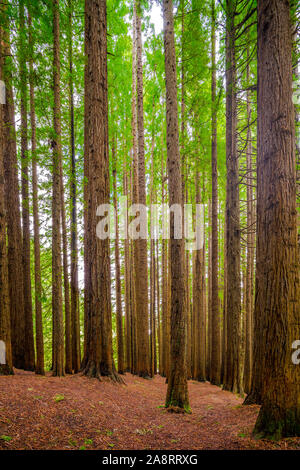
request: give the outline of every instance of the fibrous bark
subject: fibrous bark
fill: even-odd
[[[168,375],[168,387],[166,399],[166,407],[171,411],[189,411],[189,405],[186,370],[186,318],[184,304],[185,287],[184,285],[183,238],[175,239],[174,214],[171,211],[170,220],[170,296],[171,331],[170,364]],[[166,80],[166,109],[167,131],[167,160],[169,187],[169,205],[178,204],[182,206],[182,187],[180,161],[178,119],[176,65],[174,33],[173,4],[172,0],[163,0],[164,35],[165,64]]]
[[[292,360],[293,342],[300,337],[299,297],[299,256],[297,244],[296,181],[295,154],[295,118],[292,100],[292,54],[290,8],[289,1],[280,0],[276,2],[258,0],[258,144],[257,167],[257,246],[256,269],[257,287],[255,303],[255,317],[261,318],[260,322],[264,343],[263,377],[261,383],[262,406],[253,432],[260,437],[277,438],[292,436],[300,436],[300,369],[298,364]]]

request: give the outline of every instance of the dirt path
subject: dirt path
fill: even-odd
[[[16,371],[16,375],[11,377],[0,377],[0,449],[156,449],[300,449],[300,439],[288,439],[275,443],[254,440],[249,437],[259,411],[257,406],[242,406],[242,399],[207,383],[190,382],[189,387],[192,415],[179,415],[167,413],[163,407],[166,388],[164,379],[160,377],[150,380],[145,380],[126,374],[125,379],[126,385],[121,386],[86,378],[79,375],[62,378],[40,377],[30,373]]]

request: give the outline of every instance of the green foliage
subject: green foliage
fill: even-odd
[[[1,435],[0,438],[0,439],[6,441],[4,442],[8,442],[12,440],[13,438],[10,436],[5,435]]]
[[[65,400],[65,399],[64,395],[60,394],[56,394],[53,398],[56,403],[58,403],[64,400]]]
[[[0,17],[1,25],[10,32],[11,56],[8,60],[8,71],[11,75],[15,97],[16,117],[20,112],[20,83],[16,57],[25,56],[26,61],[32,58],[34,66],[35,105],[37,129],[37,152],[41,246],[43,330],[45,346],[45,365],[48,371],[52,367],[52,260],[51,249],[52,231],[51,214],[52,192],[53,86],[53,59],[52,2],[48,0],[41,2],[26,0],[25,7],[31,13],[32,25],[33,47],[28,48],[28,26],[19,34],[18,2],[9,2],[5,14]],[[209,205],[211,192],[211,3],[204,0],[183,1],[174,1],[175,12],[175,38],[176,44],[180,145],[184,166],[182,170],[187,190],[187,202],[195,203],[195,173],[200,172],[201,198],[205,206],[205,241],[207,249],[210,230]],[[78,220],[81,339],[83,344],[83,265],[84,153],[84,0],[60,0],[61,87],[63,170],[68,240],[70,236],[71,206],[70,119],[69,84],[71,78],[74,88],[75,143]],[[110,169],[116,168],[118,197],[124,193],[124,174],[126,172],[130,190],[132,163],[132,22],[133,0],[107,0],[108,35],[108,89],[110,153],[114,139],[116,151],[115,159],[110,155]],[[147,202],[150,203],[150,184],[153,177],[153,202],[160,203],[162,198],[162,182],[166,176],[166,136],[164,51],[162,30],[156,33],[151,20],[152,2],[142,0],[141,7],[143,38],[143,56],[144,108]],[[237,29],[238,107],[238,144],[241,174],[241,219],[242,231],[246,226],[245,202],[246,198],[245,169],[245,142],[247,131],[246,90],[251,88],[251,125],[253,140],[253,159],[255,164],[256,80],[256,40],[255,15],[243,23],[247,7],[246,1],[241,3],[235,23],[241,27]],[[220,246],[219,253],[220,301],[224,284],[224,238],[226,183],[226,164],[225,53],[225,13],[220,3],[216,2],[217,24],[217,90],[219,233]],[[113,242],[111,246],[112,270],[113,349],[115,359],[117,349],[116,338],[114,256]],[[33,240],[31,246],[32,286],[32,298],[35,303]],[[124,294],[124,245],[120,243],[122,279],[122,291]],[[20,130],[17,119],[17,139],[18,163],[20,167]],[[245,70],[247,54],[250,58],[250,73],[248,78]],[[73,72],[70,71],[70,43],[73,51]],[[30,166],[32,155],[28,150],[28,162]],[[169,199],[165,190],[165,202]],[[73,25],[70,29],[70,14]],[[29,125],[29,139],[32,132]],[[112,189],[112,170],[110,174]],[[184,115],[182,105],[184,100]]]

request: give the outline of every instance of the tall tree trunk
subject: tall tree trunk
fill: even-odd
[[[30,221],[29,198],[28,144],[27,103],[28,99],[27,94],[27,83],[28,75],[26,63],[26,48],[27,38],[25,25],[24,0],[21,0],[19,4],[19,20],[20,24],[19,41],[20,41],[19,52],[20,82],[21,94],[21,149],[22,171],[22,214],[23,236],[23,257],[24,297],[25,319],[25,361],[24,366],[25,370],[33,371],[35,367],[35,358],[33,328],[32,303],[31,290],[30,257]]]
[[[207,324],[206,320],[207,316],[206,309],[206,290],[205,267],[205,240],[204,245],[202,251],[201,286],[202,291],[201,293],[202,297],[201,301],[202,305],[200,312],[200,348],[199,352],[200,356],[199,361],[199,371],[200,375],[199,378],[204,381],[206,378],[206,336]]]
[[[155,277],[156,281],[156,290],[157,294],[156,298],[157,306],[157,330],[158,352],[158,364],[157,369],[160,375],[161,371],[162,361],[162,337],[161,314],[160,291],[160,284],[159,280],[160,276],[159,247],[159,240],[157,240],[156,243],[156,273]]]
[[[108,139],[108,110],[107,87],[107,33],[106,0],[85,0],[85,43],[87,60],[85,70],[85,158],[88,176],[88,186],[85,194],[87,198],[85,235],[86,241],[85,247],[88,251],[88,255],[85,259],[85,271],[87,275],[85,279],[85,290],[89,300],[84,307],[89,309],[86,315],[88,326],[87,346],[84,373],[89,376],[96,377],[107,376],[116,382],[119,378],[114,365],[112,351],[112,338],[110,280],[110,253],[109,238],[103,238],[96,237],[97,216],[96,212],[98,207],[104,204],[109,204],[109,162]]]
[[[132,165],[131,180],[132,204],[138,204],[139,200],[138,187],[138,151],[137,128],[137,60],[136,9],[134,4],[133,14],[132,37]],[[137,367],[137,323],[136,286],[136,274],[138,267],[139,246],[137,240],[132,240],[131,245],[131,326],[132,348],[132,373],[136,374],[138,370]]]
[[[168,297],[168,245],[166,239],[162,239],[162,274],[161,278],[162,286],[162,340],[162,362],[160,370],[160,374],[164,377],[168,376],[167,375],[167,366],[169,355],[170,349],[169,338],[167,330],[168,304],[167,295]],[[164,207],[165,201],[164,178],[164,164],[162,158],[161,166],[162,188],[162,207]],[[165,214],[163,212],[163,219]]]
[[[71,176],[70,192],[71,210],[71,318],[72,360],[72,368],[75,374],[80,370],[80,361],[81,357],[80,344],[80,326],[79,303],[78,272],[78,246],[77,223],[77,203],[76,199],[77,195],[76,172],[75,141],[74,105],[73,67],[72,23],[72,16],[73,12],[72,5],[72,0],[69,0],[69,39],[68,43],[69,67],[69,98],[70,120],[70,142]]]
[[[137,324],[138,365],[138,375],[145,378],[150,376],[149,345],[149,329],[148,306],[148,284],[147,251],[147,239],[140,238],[137,240],[138,256],[137,263],[135,263],[135,288],[136,302]],[[145,172],[144,126],[143,105],[143,76],[142,53],[141,13],[141,7],[140,0],[135,0],[136,20],[136,31],[137,85],[137,116],[138,138],[138,200],[139,204],[146,205]]]
[[[8,264],[6,240],[6,222],[5,195],[4,172],[4,152],[5,148],[4,141],[6,135],[4,127],[4,108],[3,104],[0,104],[0,344],[2,361],[0,363],[0,375],[8,375],[13,374],[13,367],[11,341],[10,309],[9,302],[8,275]],[[3,31],[0,27],[0,79],[4,79],[3,68]],[[5,359],[2,357],[4,352]]]
[[[150,246],[150,366],[150,370],[152,378],[157,372],[157,366],[156,359],[157,361],[156,340],[156,317],[155,319],[156,311],[156,273],[155,250],[155,241],[151,235]],[[150,189],[150,207],[154,202],[154,149],[155,145],[154,132],[154,128],[153,126],[151,149],[151,166]],[[155,111],[154,100],[153,103],[153,120],[155,115]]]
[[[223,319],[222,342],[222,354],[221,377],[221,382],[223,385],[226,374],[226,366],[227,344],[227,315],[226,311],[227,307],[227,272],[226,249],[226,219],[225,217],[224,225],[224,229],[223,252],[223,269],[224,273],[223,290]]]
[[[180,0],[181,18],[181,54],[182,58],[181,63],[181,101],[180,105],[181,109],[181,131],[180,142],[181,164],[182,186],[182,196],[183,218],[183,225],[184,223],[184,207],[186,192],[186,177],[185,173],[186,167],[186,160],[185,141],[186,133],[185,110],[185,77],[184,58],[185,14],[185,7],[184,0]],[[190,317],[188,305],[188,271],[186,268],[184,272],[185,294],[184,298],[186,319],[186,334],[187,376],[188,378],[190,376],[191,352],[189,337],[190,329]],[[187,257],[190,254],[183,252],[185,267],[187,267]]]
[[[174,212],[170,213],[170,249],[171,271],[171,333],[170,366],[168,376],[168,387],[166,399],[166,407],[171,410],[189,411],[189,404],[186,371],[186,318],[184,304],[185,285],[184,287],[183,238],[175,239]],[[167,158],[169,189],[169,205],[178,204],[182,206],[182,187],[180,163],[178,120],[176,65],[174,31],[173,4],[172,0],[163,0],[164,38],[166,82],[166,108],[167,130]]]
[[[193,350],[194,354],[193,361],[194,368],[193,369],[193,378],[199,381],[205,381],[206,374],[205,367],[205,338],[206,328],[204,304],[203,288],[204,262],[203,249],[198,249],[193,252],[193,260],[194,264],[193,269],[193,333],[194,341]],[[196,204],[200,204],[201,200],[200,191],[200,185],[199,170],[196,170],[196,177],[195,185],[196,195]],[[197,223],[195,220],[195,227]]]
[[[244,389],[247,394],[251,392],[252,365],[253,363],[253,353],[252,349],[253,341],[253,284],[254,262],[254,230],[253,201],[253,183],[252,160],[252,136],[250,124],[251,120],[250,92],[248,89],[247,94],[247,118],[248,122],[246,154],[247,176],[246,180],[247,184],[247,263],[246,274],[245,325],[245,353],[244,376]],[[249,46],[247,52],[247,86],[249,87],[250,74],[249,65]]]
[[[226,374],[223,385],[225,389],[238,394],[241,390],[241,383],[239,361],[240,326],[241,308],[240,265],[240,240],[239,187],[239,167],[236,138],[237,116],[236,90],[235,36],[236,32],[235,27],[236,0],[227,0],[226,23],[226,155],[227,177],[226,206],[226,237],[227,245],[226,249],[227,265],[227,360]]]
[[[124,251],[125,273],[125,350],[126,356],[125,365],[126,363],[125,372],[132,372],[132,352],[131,350],[132,338],[131,329],[132,331],[131,318],[131,307],[132,309],[130,286],[130,246],[128,238],[128,234],[127,233],[124,242]],[[125,158],[124,156],[123,175],[123,194],[128,198],[129,195],[128,190],[128,177],[125,162]],[[126,211],[127,222],[128,224],[128,216]]]
[[[68,263],[68,252],[67,231],[65,209],[64,185],[63,176],[62,161],[60,161],[60,187],[61,209],[62,238],[63,262],[63,270],[64,292],[65,325],[65,372],[72,375],[72,351],[71,328],[71,323],[70,300],[69,280]]]
[[[211,158],[212,172],[212,233],[211,237],[212,275],[211,279],[212,287],[211,297],[212,333],[212,342],[210,378],[211,384],[220,385],[220,361],[221,357],[220,352],[220,324],[219,303],[218,280],[218,195],[217,148],[217,114],[216,91],[216,59],[215,55],[216,41],[215,25],[216,21],[215,6],[215,0],[212,0],[211,4],[212,12],[211,42],[212,48],[211,58],[212,60],[211,83],[212,111],[211,125],[212,129]]]
[[[43,331],[42,308],[42,304],[41,300],[42,296],[41,271],[40,256],[40,243],[39,220],[38,197],[37,159],[36,150],[36,126],[35,103],[33,60],[34,47],[32,33],[32,22],[30,13],[28,13],[29,40],[30,50],[29,72],[30,92],[30,113],[31,131],[32,175],[32,192],[33,214],[34,236],[34,259],[35,267],[34,271],[35,283],[35,315],[36,337],[36,362],[35,373],[41,375],[45,375],[44,364],[44,346]]]
[[[257,287],[255,303],[255,316],[261,318],[261,329],[264,333],[264,355],[262,389],[262,405],[254,430],[255,434],[261,437],[278,438],[292,436],[300,436],[300,367],[292,360],[293,344],[300,336],[299,309],[299,264],[297,243],[296,179],[295,156],[295,118],[292,100],[292,54],[290,8],[289,2],[282,0],[275,2],[258,0],[258,144],[257,167],[257,248],[256,267]]]
[[[212,249],[211,251],[212,245],[212,236],[211,229],[212,211],[211,198],[209,198],[208,205],[209,232],[208,237],[208,261],[207,274],[208,284],[207,307],[207,323],[208,321],[207,336],[208,336],[206,350],[207,354],[206,361],[206,371],[207,369],[206,375],[208,380],[210,380],[211,368],[212,344],[213,339],[212,320]]]
[[[124,374],[125,367],[124,366],[124,350],[123,327],[122,302],[121,285],[120,263],[119,240],[119,228],[117,196],[117,186],[116,175],[117,171],[116,166],[117,157],[116,156],[115,140],[113,137],[112,150],[112,156],[114,168],[113,169],[113,196],[115,215],[115,271],[116,293],[116,319],[117,341],[118,349],[117,347],[118,359],[118,374]]]
[[[15,119],[12,83],[10,41],[8,24],[6,22],[8,17],[5,13],[5,9],[7,5],[7,1],[2,3],[2,8],[4,21],[3,30],[0,27],[3,52],[3,61],[1,64],[2,75],[6,88],[6,102],[3,106],[4,133],[3,152],[5,156],[4,161],[5,197],[8,250],[8,274],[9,296],[11,328],[11,338],[13,358],[13,363],[16,368],[23,369],[25,365],[24,361],[25,357],[25,327],[24,304],[23,271],[20,267],[22,266],[22,241],[21,218],[19,190],[16,144]]]
[[[53,376],[64,376],[65,371],[64,366],[64,346],[63,323],[62,288],[61,244],[61,200],[60,177],[61,171],[60,169],[62,157],[61,130],[61,114],[60,91],[60,54],[59,31],[59,0],[53,0],[53,72],[54,100],[53,119],[55,136],[53,142],[53,186],[52,209],[52,303],[53,325]]]

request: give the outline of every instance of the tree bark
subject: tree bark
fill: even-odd
[[[138,204],[139,200],[138,185],[138,155],[137,124],[137,50],[136,9],[134,3],[133,14],[132,37],[132,163],[131,182],[132,204]],[[138,354],[137,347],[137,315],[136,292],[136,275],[138,268],[139,246],[137,240],[132,240],[131,243],[131,315],[132,359],[132,373],[136,374],[138,370],[137,358]]]
[[[31,133],[32,182],[33,223],[34,227],[34,259],[35,267],[34,271],[35,285],[35,316],[36,338],[36,362],[35,373],[41,375],[45,375],[44,364],[44,346],[43,331],[42,308],[42,304],[41,300],[42,296],[41,271],[40,256],[40,242],[39,219],[38,196],[37,158],[36,151],[36,126],[35,103],[34,78],[33,61],[34,47],[32,33],[32,22],[30,13],[28,13],[29,40],[30,50],[29,72],[30,90],[30,111]]]
[[[4,105],[0,103],[0,341],[4,343],[5,351],[5,363],[0,365],[0,375],[9,375],[13,374],[13,364],[11,342],[11,331],[10,312],[9,299],[8,276],[8,264],[6,240],[6,220],[5,197],[4,170],[4,151],[5,149],[4,140],[6,136],[4,125]],[[3,61],[2,57],[3,51],[3,29],[0,27],[0,79],[4,79],[3,68]]]
[[[116,166],[116,161],[117,157],[116,155],[115,140],[113,137],[112,152],[112,156],[114,168],[113,169],[113,195],[115,215],[115,271],[116,293],[116,324],[118,352],[118,373],[123,375],[125,370],[124,363],[124,350],[123,327],[122,300],[121,285],[120,261],[119,242],[119,226],[118,215],[117,192],[117,186],[116,175],[117,171]]]
[[[53,186],[52,209],[52,303],[53,325],[53,376],[64,376],[65,372],[64,363],[64,346],[63,323],[62,288],[61,242],[61,177],[62,144],[61,143],[61,113],[60,90],[60,54],[59,31],[59,0],[53,0],[53,75],[54,97],[53,122],[55,135],[53,141]]]
[[[227,0],[226,23],[226,156],[227,178],[226,205],[226,229],[227,285],[227,336],[226,373],[223,385],[224,389],[238,394],[241,390],[241,384],[239,360],[240,328],[241,308],[240,265],[240,231],[239,198],[239,167],[236,136],[237,118],[236,88],[235,27],[236,0]]]
[[[276,439],[292,436],[300,436],[300,366],[292,362],[292,343],[300,338],[299,305],[299,257],[297,245],[295,144],[295,118],[292,100],[292,54],[290,8],[289,2],[282,0],[275,2],[258,0],[258,139],[257,174],[257,248],[256,267],[257,287],[255,303],[255,316],[261,318],[264,344],[264,353],[262,389],[262,406],[253,432],[258,436]]]
[[[136,306],[137,331],[138,361],[138,375],[145,378],[150,377],[149,336],[148,299],[148,284],[147,251],[147,239],[139,238],[137,241],[138,257],[135,264],[135,284]],[[136,20],[136,57],[137,61],[136,65],[137,81],[137,117],[138,139],[138,200],[139,204],[146,205],[145,173],[144,127],[143,96],[143,76],[142,53],[141,16],[141,7],[140,0],[135,0]]]
[[[253,344],[253,290],[254,268],[254,245],[255,241],[254,237],[253,190],[252,150],[252,134],[250,125],[251,119],[250,92],[248,89],[247,94],[247,119],[248,123],[246,157],[247,176],[246,180],[247,184],[247,262],[246,275],[245,312],[245,353],[244,376],[244,389],[247,394],[251,391],[252,368],[253,362],[253,352],[252,348]],[[249,87],[250,76],[249,63],[249,46],[247,52],[247,83]]]
[[[112,336],[110,282],[110,253],[109,238],[101,239],[96,235],[97,218],[96,213],[97,207],[103,204],[109,204],[109,161],[108,138],[108,109],[107,86],[107,33],[106,0],[85,0],[85,52],[87,59],[85,70],[85,163],[87,168],[88,178],[86,193],[86,208],[85,247],[88,251],[88,255],[85,259],[85,288],[88,301],[84,307],[89,309],[86,313],[87,329],[87,341],[84,373],[91,377],[107,376],[114,381],[121,381],[115,370],[112,352]]]
[[[184,300],[185,288],[184,283],[183,238],[176,239],[174,232],[174,212],[170,214],[170,239],[171,291],[171,333],[170,366],[168,376],[168,387],[166,399],[166,407],[171,411],[189,411],[189,403],[186,370],[186,318],[184,306]],[[164,38],[166,82],[166,108],[167,130],[167,160],[169,187],[169,205],[178,204],[182,206],[182,188],[179,143],[178,120],[177,97],[176,62],[175,51],[173,8],[173,2],[169,0],[163,0]]]
[[[4,56],[1,65],[2,75],[6,88],[6,102],[3,106],[4,134],[3,139],[3,152],[6,157],[4,163],[5,201],[6,213],[8,251],[8,274],[9,296],[11,328],[11,340],[14,366],[19,369],[24,369],[25,349],[25,327],[24,304],[23,270],[19,268],[22,264],[22,240],[21,219],[17,162],[15,122],[14,102],[12,84],[11,59],[9,31],[7,21],[3,25],[1,31],[3,54]],[[5,13],[5,9],[7,5],[7,0],[2,5],[4,22],[7,17]]]
[[[131,329],[132,331],[131,316],[131,311],[132,305],[131,300],[131,296],[130,263],[130,246],[128,238],[128,233],[124,241],[124,251],[125,273],[125,355],[125,372],[132,372],[132,349],[131,351],[132,338]],[[123,175],[123,194],[128,198],[129,194],[128,189],[128,177],[125,162],[125,158],[124,156]],[[128,217],[126,211],[127,222],[128,224]]]
[[[19,48],[19,56],[20,86],[21,90],[20,94],[21,120],[21,141],[22,187],[22,215],[23,237],[23,277],[25,320],[25,339],[24,366],[25,370],[32,371],[35,369],[35,358],[33,328],[32,303],[31,290],[30,257],[30,220],[29,197],[28,145],[27,100],[28,102],[27,91],[27,83],[28,75],[26,61],[26,50],[27,36],[25,26],[24,0],[21,0],[19,4],[19,18],[20,26],[19,39],[20,43]]]
[[[81,352],[80,347],[80,324],[78,276],[78,245],[77,222],[77,203],[76,199],[77,195],[76,172],[75,139],[74,105],[73,65],[72,25],[72,15],[73,11],[72,6],[72,0],[69,0],[69,39],[68,43],[69,67],[69,98],[70,120],[70,143],[71,177],[70,193],[71,209],[71,328],[72,368],[74,373],[78,373],[80,369]]]
[[[219,303],[218,280],[218,185],[217,156],[217,114],[216,91],[216,59],[215,54],[216,40],[215,25],[216,21],[215,6],[215,0],[212,0],[211,4],[212,14],[211,39],[212,48],[211,57],[212,61],[211,82],[212,112],[211,123],[212,131],[211,154],[212,178],[212,233],[211,237],[212,275],[211,279],[212,287],[211,297],[212,333],[212,345],[210,371],[210,380],[212,384],[220,385],[220,362],[221,358],[220,351],[220,324]]]

